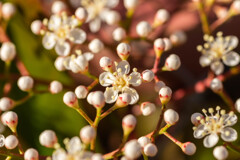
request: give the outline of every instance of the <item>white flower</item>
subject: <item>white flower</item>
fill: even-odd
[[[62,15],[52,15],[49,20],[49,22],[46,18],[43,22],[43,23],[46,27],[48,30],[45,34],[42,40],[42,45],[43,43],[44,48],[49,50],[55,47],[55,50],[58,55],[62,56],[66,56],[70,54],[70,50],[71,48],[70,43],[65,40],[67,40],[71,41],[73,43],[78,44],[82,44],[86,39],[86,33],[82,29],[76,28],[79,23],[79,20],[73,16],[69,17],[65,14],[60,14]]]
[[[223,63],[228,66],[232,67],[237,65],[239,63],[240,59],[239,54],[233,51],[232,50],[236,48],[238,44],[238,38],[235,36],[229,36],[223,37],[221,32],[218,32],[216,38],[206,35],[204,36],[204,40],[207,42],[202,46],[198,45],[200,46],[197,47],[198,51],[202,52],[202,56],[201,56],[199,61],[200,61],[201,66],[205,67],[206,66],[210,66],[211,70],[216,74],[218,75],[222,73],[224,71],[224,67]]]
[[[141,83],[141,74],[136,71],[136,69],[133,69],[133,71],[130,75],[126,75],[128,74],[130,70],[130,66],[128,62],[126,61],[122,61],[118,64],[114,64],[116,65],[116,72],[112,73],[110,72],[104,72],[100,74],[99,79],[100,84],[105,87],[107,87],[106,89],[104,93],[105,97],[105,101],[108,103],[112,103],[116,101],[118,97],[119,92],[124,93],[128,93],[131,97],[131,102],[128,104],[133,104],[137,102],[139,98],[139,96],[136,90],[128,86],[132,85],[135,86],[139,86]],[[109,86],[112,85],[112,87],[108,87],[106,86]]]
[[[197,127],[194,127],[194,132],[193,134],[195,138],[199,139],[204,137],[205,136],[203,143],[205,147],[210,148],[216,145],[219,139],[218,133],[219,134],[220,134],[223,141],[230,142],[235,141],[237,138],[237,131],[234,129],[230,127],[237,123],[237,116],[232,111],[228,113],[227,114],[225,110],[223,110],[218,106],[217,105],[216,110],[217,111],[214,115],[214,109],[209,107],[209,111],[208,111],[210,115],[207,115],[207,110],[203,109],[203,113],[205,114],[205,117],[200,117],[200,116],[196,119],[200,120],[201,125],[200,123]]]

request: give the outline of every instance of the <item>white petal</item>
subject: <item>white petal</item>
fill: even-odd
[[[223,55],[222,59],[225,65],[229,66],[233,67],[231,66],[235,66],[239,63],[240,59],[239,54],[235,52],[232,51],[228,53],[224,55]]]
[[[55,34],[51,33],[46,33],[43,38],[42,41],[42,45],[43,43],[44,48],[49,50],[53,48],[54,47],[56,43],[56,39]]]
[[[224,70],[224,66],[220,61],[216,61],[212,63],[210,67],[213,72],[217,75],[221,74],[221,72],[222,74]]]
[[[219,138],[217,134],[211,134],[207,136],[204,138],[204,139],[203,143],[206,148],[210,148],[214,146],[218,143]]]
[[[238,38],[235,36],[229,36],[225,37],[225,39],[226,42],[224,43],[227,43],[227,47],[226,50],[229,51],[230,51],[236,48],[238,44]]]
[[[194,134],[193,132],[194,138],[199,139],[200,139],[204,137],[206,132],[205,131],[205,126],[201,124],[196,128],[198,129],[194,130]]]
[[[128,87],[124,87],[126,88],[123,88],[122,92],[124,93],[128,93],[131,97],[131,102],[128,104],[133,104],[137,103],[138,99],[139,101],[139,96],[136,90],[132,88]]]
[[[84,71],[88,66],[88,62],[86,58],[82,55],[79,55],[78,57],[74,59],[74,61],[79,67],[80,69],[81,67],[81,71]]]
[[[112,103],[116,101],[118,97],[118,90],[114,90],[114,88],[112,87],[108,88],[107,87],[104,93],[106,103]]]
[[[140,85],[142,81],[141,74],[137,72],[132,72],[128,77],[128,81],[131,85],[135,86],[139,86]]]
[[[48,27],[48,29],[52,31],[56,30],[61,26],[62,22],[61,17],[58,15],[52,15],[49,20]]]
[[[119,4],[119,0],[107,0],[107,2],[106,6],[109,8],[114,8]]]
[[[77,28],[74,29],[73,28],[70,32],[68,36],[71,41],[77,44],[81,44],[85,41],[87,36],[86,37],[86,32],[81,29]]]
[[[60,41],[59,43],[58,41],[55,47],[55,50],[58,55],[61,56],[65,56],[69,55],[70,51],[71,48],[69,43],[68,42],[64,42]]]
[[[211,60],[209,56],[210,55],[205,54],[200,57],[199,62],[202,67],[209,66],[211,62]]]
[[[91,52],[87,52],[83,54],[83,55],[87,61],[89,61],[93,59],[94,58],[94,54],[91,53]]]
[[[121,74],[122,75],[124,74],[128,74],[130,70],[130,66],[128,62],[124,60],[125,61],[122,61],[119,63],[118,64],[116,67],[116,70],[119,71],[120,69],[120,72],[117,72]]]
[[[224,126],[232,126],[237,123],[238,118],[235,114],[229,117],[229,114],[226,114],[221,116],[224,118]]]
[[[109,72],[104,72],[100,74],[99,79],[100,84],[105,87],[108,86],[109,86],[114,83],[115,78],[113,74]]]
[[[228,142],[232,142],[236,140],[238,136],[237,131],[234,129],[230,127],[227,127],[223,129],[221,134],[221,138],[225,141]]]
[[[99,30],[101,26],[101,22],[100,18],[96,18],[92,20],[89,22],[89,27],[92,33],[93,32],[94,33],[99,31]]]

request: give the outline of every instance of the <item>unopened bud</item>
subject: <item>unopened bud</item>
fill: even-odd
[[[56,14],[60,14],[61,12],[66,11],[67,7],[65,3],[61,1],[54,1],[51,8],[52,13]]]
[[[46,130],[42,132],[39,137],[40,144],[44,146],[49,148],[53,148],[58,141],[57,137],[54,131],[50,130]]]
[[[172,43],[169,38],[163,38],[163,39],[165,46],[165,51],[167,51],[171,49],[172,47]]]
[[[240,0],[234,0],[230,8],[230,11],[233,13],[231,14],[235,14],[235,15],[240,13]]]
[[[116,100],[116,105],[119,107],[124,107],[128,105],[131,101],[131,96],[127,93],[123,93],[119,95],[117,101]]]
[[[163,105],[167,104],[170,100],[172,95],[172,91],[169,87],[165,86],[163,87],[159,90],[159,94],[160,100],[162,104]]]
[[[16,49],[14,44],[10,42],[4,42],[1,47],[0,52],[0,56],[1,60],[5,62],[10,61],[11,61],[15,58],[16,54]]]
[[[147,37],[150,33],[152,30],[151,25],[146,21],[142,21],[138,23],[136,27],[136,31],[139,36],[142,37]]]
[[[240,98],[238,98],[235,103],[235,108],[240,114]]]
[[[76,19],[77,17],[79,21],[80,20],[82,22],[86,20],[88,15],[86,10],[82,7],[80,7],[76,9],[75,13]]]
[[[79,86],[75,89],[75,93],[77,97],[77,98],[82,99],[86,98],[88,93],[88,90],[85,86],[81,85]]]
[[[138,3],[138,0],[124,0],[124,7],[127,9],[135,9]]]
[[[37,150],[32,148],[30,148],[26,150],[24,154],[24,160],[39,160],[39,154]]]
[[[63,97],[63,101],[66,105],[70,107],[76,108],[80,107],[78,105],[78,103],[77,97],[74,92],[70,91],[69,91],[65,93]]]
[[[154,78],[155,75],[154,75],[153,71],[149,70],[146,70],[142,72],[142,78],[144,82],[151,82]]]
[[[9,136],[5,138],[5,147],[8,149],[12,149],[16,148],[19,142],[16,136],[12,135],[9,135]]]
[[[196,148],[195,144],[190,142],[185,142],[187,143],[183,143],[181,147],[182,151],[187,155],[191,155],[190,156],[194,154],[195,154],[196,150]]]
[[[17,83],[19,88],[23,91],[26,91],[27,92],[32,90],[34,83],[33,78],[29,76],[23,76],[19,78]]]
[[[99,153],[97,153],[93,154],[93,156],[91,158],[91,160],[104,160],[103,156]]]
[[[129,57],[131,49],[130,45],[126,43],[120,43],[117,47],[117,53],[119,57],[123,60],[125,60]]]
[[[52,81],[50,84],[50,85],[49,89],[52,94],[56,94],[59,93],[63,90],[63,86],[61,82],[57,81]]]
[[[221,81],[217,78],[214,78],[211,82],[210,87],[213,92],[217,93],[221,93],[223,90],[223,85]]]
[[[60,55],[55,61],[54,63],[55,67],[58,71],[62,71],[66,70],[66,68],[64,64],[66,60],[64,57],[60,57]]]
[[[185,33],[182,31],[176,31],[178,32],[174,32],[174,33],[170,35],[170,39],[172,43],[172,44],[178,46],[176,45],[180,45],[186,42],[187,38]]]
[[[142,146],[140,147],[144,147],[152,141],[147,137],[143,136],[139,138],[138,139],[138,143]]]
[[[131,114],[129,114],[125,116],[122,120],[122,125],[124,132],[125,135],[127,135],[132,132],[135,128],[137,121],[135,117]]]
[[[214,148],[213,153],[214,157],[218,160],[224,160],[228,158],[228,149],[227,151],[226,147],[222,146],[218,146]]]
[[[15,14],[16,10],[15,6],[11,3],[4,3],[2,6],[1,10],[3,18],[5,19],[9,19],[10,18]]]
[[[98,39],[95,39],[91,41],[88,46],[89,50],[94,53],[98,53],[104,48],[104,44],[102,43],[103,42]]]
[[[15,133],[16,132],[16,128],[18,123],[18,117],[16,113],[12,111],[7,111],[9,112],[4,112],[6,113],[2,114],[1,119],[3,124],[9,127],[12,131],[13,132]]]
[[[96,132],[94,128],[89,125],[84,127],[83,127],[80,132],[80,137],[82,141],[86,144],[92,143],[90,142],[95,139],[96,135]]]
[[[125,39],[126,37],[126,32],[123,28],[119,27],[115,29],[112,34],[114,40],[117,41],[121,41]]]
[[[141,147],[137,140],[131,140],[129,141],[125,144],[124,151],[125,156],[130,159],[138,159],[136,158],[140,157],[141,153]]]
[[[163,81],[160,81],[156,82],[156,83],[154,88],[156,92],[159,92],[161,88],[166,86],[164,82]]]
[[[14,106],[14,101],[11,99],[7,97],[2,97],[0,100],[0,110],[2,111],[6,111],[11,110]]]
[[[166,59],[164,68],[169,71],[177,70],[181,65],[181,61],[178,55],[174,54],[172,54]]]
[[[32,22],[31,25],[31,30],[34,34],[39,35],[41,30],[43,26],[42,22],[40,20],[36,20]]]
[[[149,102],[145,102],[141,104],[140,108],[143,115],[146,116],[151,115],[154,111],[155,113],[156,108],[155,104]]]
[[[108,11],[105,18],[107,24],[109,25],[113,25],[118,24],[121,18],[119,13],[116,11]]]
[[[113,62],[112,59],[111,59],[108,57],[102,57],[99,62],[101,68],[106,71],[111,71],[113,66]]]
[[[93,91],[92,99],[92,103],[95,108],[100,108],[104,107],[105,103],[105,99],[104,94],[102,91],[95,91],[94,93]]]
[[[199,117],[204,118],[202,114],[200,113],[195,113],[191,115],[191,122],[196,126],[200,124],[200,120],[196,117]]]
[[[158,150],[155,144],[151,143],[150,143],[146,145],[143,150],[144,150],[144,153],[146,156],[153,157],[157,154]]]
[[[165,43],[163,39],[161,38],[159,38],[155,40],[154,43],[154,49],[156,53],[159,52],[163,52],[165,49]]]
[[[155,15],[154,22],[153,26],[156,27],[157,27],[163,24],[168,20],[170,16],[168,11],[164,9],[159,9]]]
[[[179,116],[177,112],[172,109],[168,109],[168,110],[164,112],[164,119],[167,124],[173,125],[178,122],[179,118]]]

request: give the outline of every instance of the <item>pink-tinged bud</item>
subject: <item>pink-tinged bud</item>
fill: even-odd
[[[113,66],[113,62],[112,59],[111,59],[108,57],[102,57],[99,62],[101,68],[106,71],[111,71]]]
[[[145,155],[151,157],[157,156],[156,155],[158,151],[158,150],[155,144],[151,143],[150,143],[146,145],[143,150]]]
[[[4,3],[2,6],[1,10],[3,18],[5,19],[9,19],[10,18],[15,14],[16,10],[15,6],[11,3]]]
[[[172,95],[172,91],[169,87],[165,86],[163,87],[159,90],[159,94],[160,100],[162,104],[163,105],[167,104],[170,100]]]
[[[16,113],[11,111],[9,111],[4,113],[3,113],[1,117],[2,121],[3,124],[9,127],[12,131],[13,132],[15,133],[16,132],[16,128],[18,123],[18,117]]]
[[[26,150],[24,154],[24,160],[39,160],[39,154],[37,150],[32,148],[30,148]]]
[[[138,142],[141,146],[142,148],[146,146],[147,144],[151,143],[151,140],[147,137],[143,136],[139,138],[138,137]]]
[[[126,43],[120,43],[117,47],[117,53],[119,57],[123,60],[125,60],[129,57],[131,49],[130,45]]]
[[[154,43],[154,48],[155,52],[163,52],[165,49],[165,43],[163,39],[161,38],[159,38],[155,40]]]
[[[104,49],[104,44],[102,43],[103,42],[98,39],[95,39],[91,41],[88,46],[89,50],[94,53],[98,53],[102,50]]]
[[[75,93],[77,97],[77,98],[82,99],[83,99],[87,97],[88,91],[87,87],[86,87],[82,85],[78,86],[75,90]]]
[[[156,108],[155,104],[149,102],[146,102],[142,103],[140,107],[141,111],[144,116],[148,116],[152,114],[154,111],[155,113]]]
[[[124,107],[128,105],[131,101],[131,96],[127,93],[123,93],[119,95],[117,101],[116,100],[116,105],[119,107]]]
[[[210,87],[213,92],[217,93],[221,93],[223,90],[223,85],[221,81],[217,78],[214,78],[211,82]]]
[[[126,135],[130,134],[135,128],[137,121],[135,117],[136,116],[131,115],[133,114],[129,114],[125,116],[122,120],[122,125],[125,136]]]
[[[222,146],[218,146],[214,148],[213,153],[214,157],[218,160],[223,160],[227,159],[229,154],[227,149],[225,148],[227,147]]]
[[[66,105],[70,107],[76,108],[80,107],[78,105],[78,103],[77,97],[74,92],[70,91],[69,91],[65,93],[63,97],[63,101]]]
[[[0,110],[2,111],[6,111],[11,110],[14,106],[14,101],[11,99],[7,97],[2,97],[0,100]]]
[[[136,27],[136,31],[139,36],[142,37],[147,37],[150,33],[152,30],[151,25],[146,21],[142,21],[138,23]]]
[[[196,150],[196,147],[194,143],[188,142],[186,142],[182,144],[181,148],[183,152],[187,155],[191,156],[191,155],[195,154]]]
[[[172,71],[176,70],[181,66],[181,62],[179,56],[176,55],[176,54],[172,54],[166,59],[164,69],[169,70],[167,71]]]
[[[94,128],[89,125],[84,127],[83,127],[80,132],[80,137],[83,143],[87,144],[92,143],[90,142],[96,138],[96,132]]]
[[[91,158],[91,160],[104,160],[103,155],[99,153],[97,153],[93,154],[93,156]]]
[[[94,92],[90,92],[87,97],[87,102],[92,105],[93,105],[92,99]]]
[[[117,41],[121,41],[125,39],[126,37],[126,32],[123,28],[119,27],[115,29],[112,34],[114,40]]]
[[[135,9],[138,4],[139,0],[124,0],[124,7],[127,9]]]
[[[11,150],[12,149],[16,148],[19,142],[16,136],[12,135],[9,135],[9,136],[5,138],[5,146],[6,148]]]
[[[14,44],[10,42],[4,42],[1,47],[0,50],[0,57],[2,61],[6,62],[11,61],[15,58],[16,54],[16,49]]]
[[[52,5],[51,12],[52,10],[52,13],[56,14],[60,14],[61,12],[66,11],[67,7],[65,3],[61,1],[54,1]]]
[[[142,72],[142,78],[144,82],[151,82],[154,78],[155,75],[154,75],[153,71],[149,70],[146,70]]]
[[[49,89],[52,94],[56,94],[59,93],[63,90],[63,86],[61,82],[57,81],[52,81],[50,84],[50,85]]]
[[[168,11],[164,9],[159,9],[156,14],[155,17],[154,22],[155,26],[158,26],[166,22],[170,17],[170,15]]]
[[[31,30],[34,34],[39,35],[41,31],[41,30],[43,27],[43,25],[41,21],[40,20],[36,20],[32,22],[31,25]]]
[[[201,119],[204,118],[204,116],[200,113],[195,113],[191,115],[191,122],[194,123],[192,124],[196,126],[200,124]],[[200,118],[200,119],[198,118],[199,116]]]
[[[95,108],[100,108],[104,107],[105,103],[105,99],[104,94],[102,91],[95,91],[94,93],[93,91],[92,99],[92,103]]]
[[[76,9],[75,13],[76,19],[77,17],[79,21],[80,20],[82,22],[84,22],[87,18],[88,14],[86,10],[82,7],[80,7]]]
[[[105,20],[108,25],[114,25],[118,24],[121,18],[120,14],[116,11],[111,10],[113,11],[108,11],[106,15]]]
[[[232,13],[233,14],[239,14],[240,12],[240,0],[235,0],[232,4],[230,8],[230,10]]]
[[[50,130],[46,130],[42,132],[39,137],[40,144],[46,147],[50,148],[54,148],[55,144],[57,144],[58,140],[56,135],[54,131]]]
[[[156,92],[159,92],[161,88],[166,86],[164,82],[163,81],[160,81],[156,82],[156,83],[154,88]]]
[[[55,68],[59,71],[63,71],[67,69],[66,68],[64,64],[66,62],[66,58],[64,57],[59,57],[55,60],[54,64]]]
[[[34,81],[32,77],[28,76],[23,76],[19,78],[17,83],[19,88],[23,91],[27,91],[25,92],[31,91],[34,85]]]
[[[167,124],[173,125],[177,123],[179,119],[179,116],[177,112],[172,109],[168,109],[168,110],[164,112],[164,119]]]
[[[140,157],[141,155],[141,147],[137,140],[131,140],[129,141],[125,144],[124,151],[125,156],[130,159],[136,159]]]
[[[169,38],[163,38],[163,39],[165,46],[165,51],[167,51],[171,49],[172,47],[172,43]]]
[[[182,31],[178,31],[174,32],[174,33],[170,35],[170,39],[173,45],[176,45],[174,46],[180,45],[186,42],[187,38],[185,33]]]

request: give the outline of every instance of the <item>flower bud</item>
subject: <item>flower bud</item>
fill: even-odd
[[[165,43],[163,39],[161,38],[159,38],[155,40],[154,43],[154,48],[155,52],[161,52],[165,50]]]
[[[139,138],[138,139],[138,143],[142,146],[140,147],[144,147],[152,141],[147,137],[143,136]]]
[[[158,150],[155,144],[151,143],[148,143],[144,148],[144,153],[146,156],[153,157],[157,154]]]
[[[60,57],[60,55],[55,61],[54,63],[55,67],[58,71],[62,71],[66,70],[66,68],[64,64],[66,59],[64,57]]]
[[[87,97],[88,91],[88,90],[85,86],[81,85],[79,86],[75,89],[75,93],[78,99],[83,99]]]
[[[146,116],[151,115],[154,111],[155,113],[156,108],[155,104],[149,102],[145,102],[141,104],[140,108],[143,115]]]
[[[0,57],[2,61],[7,62],[7,61],[11,61],[15,58],[16,54],[16,49],[14,44],[10,42],[4,42],[1,47],[0,53]]]
[[[200,119],[199,121],[198,117],[203,118],[205,117],[200,113],[195,113],[191,115],[191,123],[192,121],[193,125],[197,125],[196,126],[200,124]]]
[[[52,81],[50,84],[50,88],[49,89],[52,94],[56,94],[61,92],[63,90],[63,86],[61,82],[57,81]]]
[[[9,135],[9,136],[5,138],[5,147],[8,149],[12,149],[16,148],[19,142],[17,138],[15,138],[17,137],[13,135]]]
[[[80,20],[82,22],[84,22],[87,18],[88,14],[86,10],[82,7],[80,7],[76,9],[75,13],[76,19],[77,17],[79,21]]]
[[[1,10],[3,18],[5,19],[9,19],[10,18],[15,14],[16,10],[15,6],[11,3],[4,3],[2,6]]]
[[[113,66],[113,62],[112,59],[111,59],[108,57],[102,57],[99,62],[101,68],[106,71],[111,71]]]
[[[11,110],[14,106],[14,101],[11,99],[7,97],[2,97],[0,100],[0,110],[3,111]]]
[[[176,55],[176,54],[172,54],[166,59],[164,68],[169,71],[177,70],[181,65],[181,62],[179,56]]]
[[[118,24],[121,18],[119,13],[116,11],[108,11],[106,15],[105,20],[108,25],[113,25]]]
[[[31,78],[33,77],[27,76],[23,76],[19,78],[17,83],[19,88],[23,91],[31,91],[33,87],[34,83],[33,79]]]
[[[138,3],[138,0],[125,0],[123,1],[124,3],[124,7],[127,9],[135,9]]]
[[[146,21],[142,21],[138,23],[136,27],[136,31],[139,36],[142,37],[147,37],[150,33],[152,30],[151,25]]]
[[[141,153],[141,147],[137,140],[131,140],[129,141],[125,144],[124,151],[125,156],[130,159],[138,159],[136,158],[140,157]]]
[[[159,92],[161,88],[166,86],[164,82],[163,81],[159,81],[155,83],[155,87],[154,88],[156,92]]]
[[[97,153],[93,154],[93,156],[91,158],[91,160],[104,160],[103,156],[101,154]]]
[[[24,154],[24,160],[38,160],[39,158],[39,154],[37,150],[32,148],[30,148],[26,150]]]
[[[105,99],[104,94],[102,91],[95,91],[94,93],[93,91],[92,99],[92,103],[95,108],[100,108],[104,107],[105,103]]]
[[[172,95],[172,91],[169,87],[165,86],[163,87],[159,90],[159,94],[160,100],[162,104],[163,105],[167,104],[170,100]]]
[[[165,111],[164,114],[164,119],[167,124],[174,125],[177,121],[178,123],[179,117],[179,116],[177,112],[172,109],[169,109]]]
[[[235,108],[240,114],[240,98],[238,98],[235,103]]]
[[[165,46],[165,50],[163,51],[167,51],[171,49],[172,47],[172,42],[168,39],[170,38],[163,38],[163,39]]]
[[[125,60],[129,57],[131,49],[130,45],[126,43],[120,43],[117,47],[117,53],[119,57],[123,60]]]
[[[168,11],[164,9],[159,9],[155,15],[154,22],[154,27],[158,27],[158,26],[163,24],[168,20],[170,16]]]
[[[129,114],[125,116],[122,120],[122,125],[125,136],[126,135],[130,134],[135,128],[137,121],[135,117],[136,116],[131,115],[133,114]]]
[[[124,107],[128,105],[131,101],[131,96],[127,93],[123,93],[119,95],[117,101],[116,100],[116,105],[119,107]]]
[[[102,49],[103,51],[104,45],[105,44],[101,43],[103,42],[98,39],[95,39],[91,41],[88,46],[89,50],[94,53],[99,53]]]
[[[8,126],[12,131],[13,132],[15,133],[16,132],[16,128],[18,123],[18,117],[16,113],[12,111],[7,111],[9,112],[4,112],[6,113],[2,114],[1,118],[4,125]]]
[[[170,39],[173,45],[180,45],[186,42],[187,38],[185,33],[182,31],[178,31],[170,35]]]
[[[39,137],[40,144],[44,146],[49,148],[53,148],[58,141],[57,137],[54,131],[50,130],[46,130],[42,132]]]
[[[218,93],[222,92],[223,90],[223,85],[221,81],[217,78],[214,78],[211,82],[210,87],[213,92]]]
[[[0,148],[4,146],[5,144],[5,139],[4,135],[0,134]]]
[[[234,15],[235,13],[235,15],[240,13],[240,0],[234,0],[230,8],[230,10]]]
[[[90,92],[87,97],[87,100],[89,104],[93,105],[92,99],[94,92]]]
[[[74,92],[70,91],[69,91],[65,93],[63,97],[63,101],[66,105],[70,107],[76,108],[80,107],[78,105],[78,103],[77,97]]]
[[[51,8],[52,13],[57,14],[59,14],[67,9],[67,7],[65,3],[61,1],[54,1]]]
[[[43,26],[42,22],[40,20],[36,20],[32,22],[31,25],[31,30],[34,34],[39,35],[41,30]]]
[[[80,132],[80,137],[83,143],[84,142],[86,144],[92,143],[90,142],[96,138],[96,132],[94,128],[89,125],[87,126],[83,127]]]
[[[227,159],[228,155],[228,150],[223,146],[218,146],[214,148],[213,153],[214,157],[218,160],[223,160]]]
[[[154,74],[151,70],[144,70],[142,73],[142,78],[144,82],[151,82],[154,78],[155,75]]]
[[[126,32],[123,28],[119,27],[115,29],[112,34],[114,40],[117,41],[121,41],[125,39],[126,37]]]
[[[187,143],[183,143],[181,147],[182,151],[187,155],[191,155],[195,154],[196,150],[196,148],[195,144],[190,142],[185,142]]]

